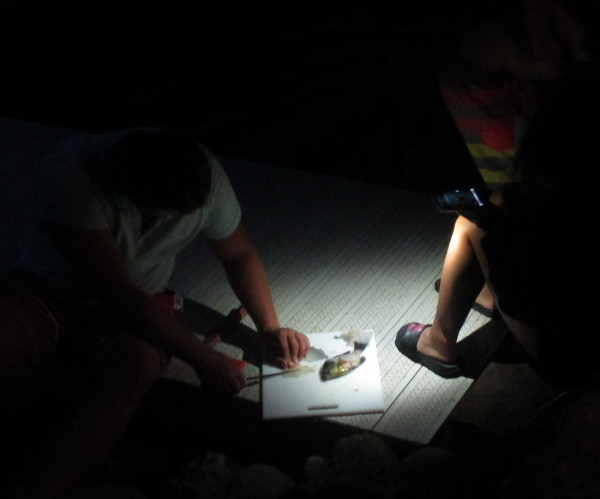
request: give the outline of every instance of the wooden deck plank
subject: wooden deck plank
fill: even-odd
[[[219,158],[229,174],[242,206],[244,220],[263,256],[282,324],[306,332],[345,330],[354,328],[373,329],[376,337],[386,412],[382,415],[342,416],[330,420],[389,436],[421,443],[429,441],[473,381],[465,376],[452,381],[439,378],[399,354],[394,344],[395,333],[401,325],[409,321],[430,322],[434,315],[437,296],[432,285],[439,276],[454,217],[437,213],[427,195],[247,161],[241,158]],[[4,179],[0,207],[3,222],[0,230],[2,267],[14,260],[22,233],[27,224],[28,182],[38,160],[57,142],[71,135],[71,131],[32,123],[0,118],[0,169]],[[193,324],[194,314],[204,314],[207,309],[225,314],[238,304],[217,261],[202,241],[195,241],[178,258],[172,283],[187,299],[187,319]],[[503,336],[501,332],[488,331],[484,342],[472,341],[469,346],[483,366]],[[190,384],[197,384],[194,371],[176,360],[165,376]],[[483,329],[488,320],[473,311],[462,330],[461,339]],[[248,352],[248,376],[259,374],[256,352]],[[259,386],[245,388],[240,397],[260,402]],[[218,348],[230,355],[241,357],[245,353],[238,347],[222,343]],[[252,328],[250,320],[245,319],[240,327]],[[252,342],[246,349],[257,348]]]

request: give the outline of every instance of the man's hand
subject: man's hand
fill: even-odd
[[[310,342],[307,336],[292,329],[286,328],[279,328],[279,329],[262,333],[261,337],[265,345],[267,353],[280,368],[289,368],[297,366],[300,362],[308,353],[310,346]]]
[[[221,353],[211,349],[207,349],[201,364],[195,365],[195,370],[202,382],[203,388],[214,391],[217,391],[233,395],[238,393],[245,385],[246,379],[243,371],[234,360]]]

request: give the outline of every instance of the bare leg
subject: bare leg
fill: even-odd
[[[49,499],[63,497],[103,459],[122,435],[144,395],[155,380],[161,375],[164,368],[164,354],[144,342],[125,333],[105,341],[95,359],[94,371],[97,375],[97,381],[80,404],[74,409],[51,439],[48,445],[33,463],[31,481],[26,490],[19,491],[21,498]]]
[[[488,282],[487,287],[495,305],[499,312],[505,324],[522,347],[531,357],[536,358],[538,351],[538,337],[539,331],[528,324],[517,320],[505,314],[498,305],[498,299],[492,286]],[[469,231],[469,237],[487,282],[489,274],[489,267],[486,256],[481,247],[481,239],[484,234],[481,230]]]
[[[456,346],[457,337],[474,301],[482,289],[485,280],[470,238],[470,232],[479,230],[476,226],[463,217],[459,217],[456,222],[443,266],[436,313],[432,326],[422,333],[417,346],[419,352],[448,363],[454,363],[458,358],[458,352]]]
[[[488,285],[486,283],[481,290],[478,296],[476,297],[475,302],[476,303],[491,311],[493,310],[495,305],[494,300],[494,296],[491,291]]]
[[[458,217],[443,267],[437,310],[432,326],[424,330],[417,345],[417,351],[448,363],[454,363],[458,357],[456,341],[459,332],[468,314],[473,301],[478,297],[484,283],[496,306],[498,302],[494,289],[488,282],[489,268],[486,256],[481,247],[481,240],[485,233],[480,229],[463,217]],[[506,315],[499,309],[502,317],[510,331],[528,354],[535,358],[537,354],[537,340],[538,332],[530,326]]]

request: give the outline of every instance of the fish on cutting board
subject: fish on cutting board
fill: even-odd
[[[368,345],[370,338],[358,337],[352,332],[348,332],[340,338],[346,340],[349,344],[353,344],[355,350],[326,359],[319,372],[322,381],[326,381],[339,378],[348,374],[365,362],[366,358],[361,355]]]
[[[362,355],[363,350],[360,349],[349,352],[327,359],[321,367],[320,372],[320,377],[322,381],[326,381],[338,378],[346,375],[361,365],[366,359]]]
[[[356,330],[348,328],[343,330],[308,333],[312,349],[302,363],[308,367],[313,368],[313,372],[290,370],[275,376],[276,367],[263,363],[263,375],[260,380],[262,387],[261,393],[264,420],[297,417],[326,417],[344,415],[378,413],[383,412],[383,398],[376,347],[376,337],[373,330]]]

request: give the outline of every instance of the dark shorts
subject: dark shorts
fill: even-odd
[[[126,332],[123,327],[109,317],[101,306],[80,306],[62,302],[53,297],[34,277],[24,272],[13,270],[0,274],[0,316],[4,325],[3,329],[9,328],[18,329],[22,342],[28,344],[29,360],[32,364],[39,365],[47,362],[57,355],[84,355],[91,352],[95,347],[110,337]],[[181,301],[177,294],[167,292],[153,297],[157,305],[176,318],[181,306]],[[168,364],[169,356],[164,353],[161,357],[163,365]]]
[[[17,329],[25,336],[24,341],[28,343],[30,352],[30,361],[34,364],[39,365],[50,359],[54,354],[57,348],[64,320],[59,308],[56,304],[35,280],[20,272],[11,271],[0,275],[0,316],[2,320],[2,328],[7,335],[9,328],[13,331]]]

